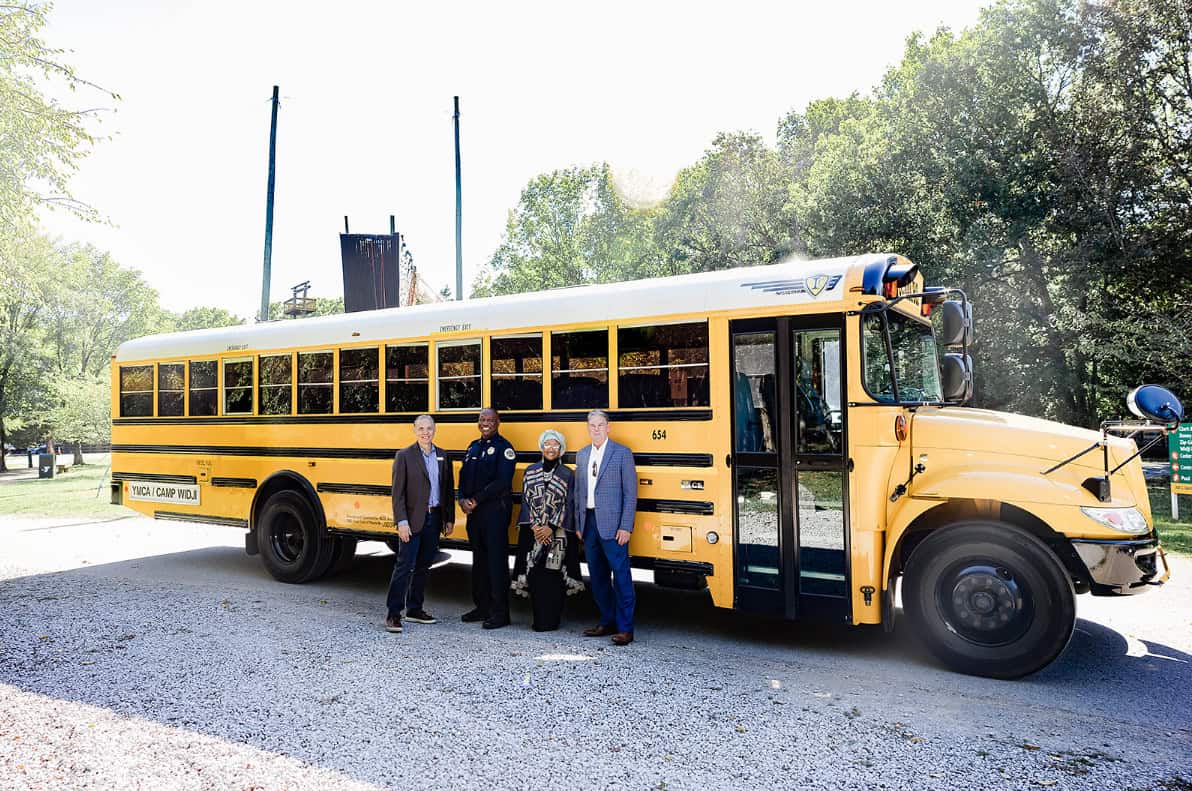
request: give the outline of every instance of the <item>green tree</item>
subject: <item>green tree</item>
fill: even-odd
[[[146,283],[139,272],[122,267],[109,254],[89,245],[71,245],[60,249],[58,271],[54,272],[55,295],[47,307],[48,338],[57,372],[62,375],[88,377],[108,370],[111,356],[122,342],[169,328],[169,316],[158,307],[157,292]]]
[[[787,207],[790,172],[779,155],[755,133],[719,134],[700,161],[681,172],[654,225],[654,239],[665,255],[662,274],[679,274],[772,263],[790,254],[804,251],[794,219]]]
[[[45,415],[45,425],[61,446],[71,444],[74,450],[74,465],[85,464],[82,448],[83,444],[101,444],[111,442],[111,384],[108,375],[67,378],[53,378],[49,389],[53,405]]]
[[[210,328],[220,328],[245,324],[244,319],[223,308],[217,307],[195,307],[186,310],[171,319],[172,330],[178,332]]]
[[[1188,12],[1155,0],[1132,0],[1127,4],[1078,3],[1074,0],[1016,0],[986,8],[978,24],[957,36],[943,30],[929,38],[911,37],[900,65],[890,70],[870,100],[821,103],[789,117],[780,129],[780,145],[788,161],[798,163],[790,194],[801,233],[814,256],[884,250],[906,253],[924,267],[932,281],[960,284],[976,299],[981,340],[978,395],[981,403],[1094,426],[1101,414],[1120,411],[1122,393],[1145,374],[1169,372],[1179,356],[1154,350],[1189,347],[1177,340],[1140,356],[1141,342],[1122,343],[1130,318],[1180,333],[1179,310],[1188,272],[1189,191],[1180,174],[1187,163],[1187,104]]]
[[[46,352],[44,326],[48,306],[54,297],[55,287],[54,274],[57,252],[46,238],[27,233],[19,235],[0,233],[0,270],[5,274],[0,279],[0,447],[4,446],[11,430],[22,428],[45,400],[48,372],[51,368],[51,360]],[[0,471],[6,470],[4,454],[0,452]]]
[[[585,168],[576,167],[538,176],[524,188],[517,207],[509,215],[503,240],[472,286],[472,296],[518,293],[580,284],[623,280],[658,268],[659,256],[650,236],[649,213],[629,207],[616,191],[608,164],[604,163]]]
[[[117,100],[117,96],[79,77],[70,66],[61,61],[62,51],[50,47],[39,37],[47,21],[51,5],[28,1],[0,6],[0,142],[0,232],[9,232],[39,206],[61,207],[87,218],[95,218],[95,211],[70,195],[68,179],[96,140],[91,127],[98,110],[69,108],[46,96],[40,86],[47,83],[66,87],[73,91],[84,89],[96,90],[105,100]]]

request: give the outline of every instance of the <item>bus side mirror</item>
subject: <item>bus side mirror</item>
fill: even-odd
[[[971,399],[973,390],[972,360],[970,356],[957,353],[946,353],[941,360],[941,368],[943,397],[945,401],[963,403]]]
[[[1127,407],[1135,416],[1165,425],[1177,424],[1182,421],[1184,414],[1181,402],[1173,393],[1162,387],[1154,385],[1143,385],[1130,392],[1127,398]]]
[[[942,303],[942,327],[939,340],[942,345],[947,347],[962,346],[972,346],[975,340],[974,336],[972,311],[970,306],[955,300],[947,300]]]

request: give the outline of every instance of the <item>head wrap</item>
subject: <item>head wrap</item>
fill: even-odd
[[[539,436],[538,445],[539,449],[542,450],[547,440],[554,439],[560,444],[560,457],[566,452],[566,442],[563,436],[559,431],[552,429],[547,429]]]

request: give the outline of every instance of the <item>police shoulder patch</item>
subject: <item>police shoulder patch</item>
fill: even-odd
[[[515,450],[511,447],[507,447],[504,452],[504,457],[508,460],[514,460],[516,456]]]

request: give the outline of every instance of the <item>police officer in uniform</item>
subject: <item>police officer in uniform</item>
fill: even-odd
[[[482,621],[484,629],[496,629],[510,624],[509,601],[508,531],[512,514],[511,487],[515,469],[516,454],[511,444],[498,433],[500,420],[496,409],[487,408],[480,411],[478,422],[480,437],[468,446],[460,472],[459,503],[467,518],[467,532],[473,556],[472,589],[475,608],[462,616],[464,622]]]

